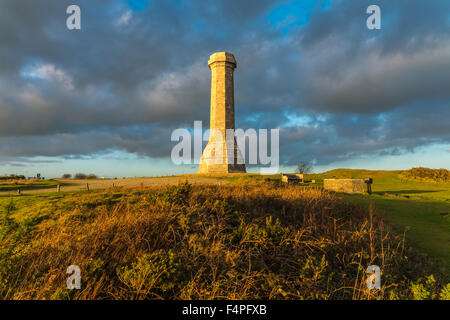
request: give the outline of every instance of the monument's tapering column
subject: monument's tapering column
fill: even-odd
[[[245,172],[245,167],[234,136],[235,135],[226,130],[232,129],[234,133],[235,125],[234,100],[234,88],[233,73],[236,66],[236,61],[233,54],[225,52],[218,52],[211,55],[208,64],[212,72],[211,89],[210,139],[203,153],[200,163],[198,173],[232,173]]]

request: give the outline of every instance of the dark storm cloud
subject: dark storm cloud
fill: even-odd
[[[449,18],[450,2],[446,1],[377,1],[382,13],[382,29],[376,31],[368,30],[365,26],[366,17],[365,10],[373,1],[333,1],[329,10],[316,12],[311,18],[311,23],[301,31],[301,45],[306,58],[303,69],[307,74],[303,87],[309,107],[331,112],[378,112],[395,108],[419,100],[450,97],[450,23]]]
[[[298,163],[299,159],[306,161],[315,161],[320,165],[325,165],[335,161],[344,160],[370,155],[398,155],[413,152],[419,147],[433,143],[450,144],[450,137],[448,125],[450,114],[450,102],[434,101],[427,105],[427,112],[415,105],[409,105],[390,112],[373,115],[341,115],[330,115],[324,119],[312,119],[311,123],[299,126],[282,128],[280,134],[280,162],[284,164]]]
[[[289,165],[306,156],[323,164],[364,154],[402,153],[430,143],[450,141],[449,111],[450,85],[450,3],[446,1],[376,1],[382,8],[382,31],[370,31],[365,27],[366,15],[365,10],[372,1],[332,1],[329,8],[315,11],[307,25],[292,27],[286,36],[267,21],[268,12],[284,1],[153,1],[143,10],[133,11],[126,1],[21,1],[7,0],[0,3],[0,156],[13,162],[15,158],[37,156],[81,157],[117,149],[153,157],[168,157],[171,149],[170,134],[174,128],[192,126],[193,120],[203,120],[205,128],[209,119],[209,90],[210,72],[206,64],[209,55],[216,51],[232,51],[236,56],[239,65],[235,72],[236,124],[243,128],[281,128],[281,161]],[[79,4],[82,10],[82,31],[68,31],[65,26],[65,9],[70,4]]]
[[[27,156],[31,157],[36,155],[45,156],[74,155],[88,155],[115,149],[124,150],[142,155],[148,155],[152,157],[159,157],[162,155],[170,155],[171,144],[170,141],[171,132],[176,128],[157,126],[144,126],[122,127],[116,130],[94,130],[78,133],[61,133],[48,135],[28,136],[0,137],[0,155],[4,156],[15,157]],[[161,143],[162,138],[168,137],[169,143]]]
[[[318,111],[327,116],[325,121],[295,128],[285,128],[281,135],[287,137],[282,146],[285,163],[295,163],[295,159],[314,158],[320,165],[339,160],[345,160],[365,155],[399,154],[414,151],[417,147],[434,143],[450,143],[449,109],[450,89],[450,3],[442,1],[376,1],[382,11],[382,30],[370,31],[365,26],[365,9],[373,1],[332,1],[329,9],[315,12],[311,18],[311,23],[298,31],[299,67],[302,75],[301,81],[302,102],[297,104],[298,108]],[[298,141],[294,148],[292,140]]]
[[[209,70],[206,64],[207,58],[216,47],[229,47],[228,43],[212,34],[203,33],[194,26],[197,18],[202,17],[207,23],[201,29],[207,29],[210,23],[219,28],[231,22],[229,29],[235,31],[248,21],[268,8],[269,1],[249,1],[243,6],[228,1],[226,5],[214,1],[205,6],[203,2],[191,3],[188,8],[182,8],[160,1],[151,4],[151,9],[144,12],[131,12],[132,17],[128,23],[119,24],[120,18],[130,10],[125,4],[111,6],[99,1],[78,1],[82,11],[83,30],[79,32],[68,31],[65,27],[65,13],[66,3],[54,1],[27,2],[5,1],[0,6],[0,33],[3,37],[0,52],[2,108],[0,134],[9,135],[74,132],[100,126],[116,127],[157,122],[184,123],[199,119],[206,120],[209,101]],[[46,73],[32,76],[42,65],[47,68]],[[61,77],[65,78],[70,86],[61,86]],[[8,121],[14,116],[15,122]],[[239,15],[234,13],[238,7]]]

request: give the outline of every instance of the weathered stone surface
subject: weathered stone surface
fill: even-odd
[[[217,52],[210,56],[208,63],[212,73],[211,84],[210,139],[203,152],[200,162],[198,173],[206,174],[211,173],[245,173],[245,165],[235,139],[234,134],[227,136],[227,130],[232,129],[234,132],[235,126],[234,97],[234,87],[233,72],[237,65],[234,57],[231,53],[223,52]]]
[[[365,191],[365,183],[363,179],[324,179],[324,189],[337,192],[350,193],[364,193]]]

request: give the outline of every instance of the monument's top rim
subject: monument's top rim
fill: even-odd
[[[210,58],[208,62],[208,65],[211,65],[212,63],[219,62],[228,62],[233,64],[236,65],[236,61],[234,55],[230,53],[226,52],[216,52],[210,56]]]

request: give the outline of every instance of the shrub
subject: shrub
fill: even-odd
[[[73,176],[71,174],[67,173],[65,174],[63,174],[62,177],[64,179],[69,179]]]
[[[24,180],[25,178],[25,176],[24,175],[20,175],[10,174],[11,175],[0,176],[0,180]]]
[[[450,300],[450,283],[448,283],[448,284],[444,286],[441,292],[440,297],[441,300]]]
[[[86,179],[87,177],[87,175],[83,173],[76,173],[75,175],[75,179]]]
[[[98,177],[94,174],[90,174],[85,178],[90,179],[97,179]]]
[[[163,292],[170,290],[177,286],[182,285],[181,280],[183,279],[184,269],[177,254],[172,250],[159,250],[150,254],[146,254],[138,258],[136,262],[133,263],[131,267],[122,267],[117,272],[119,279],[132,290],[133,295],[140,300],[148,297],[152,290],[160,290]]]
[[[445,169],[433,169],[418,167],[420,168],[413,168],[409,170],[403,172],[399,175],[401,179],[412,180],[426,181],[445,182],[450,181],[450,171]]]
[[[159,198],[164,201],[175,204],[180,205],[186,205],[191,189],[191,185],[186,181],[183,183],[179,183],[179,184],[175,186],[171,186],[167,187],[160,192],[158,194]]]
[[[411,290],[413,294],[414,300],[432,300],[436,299],[437,295],[435,291],[436,291],[436,281],[433,275],[430,275],[426,280],[424,283],[412,283],[411,286]]]

